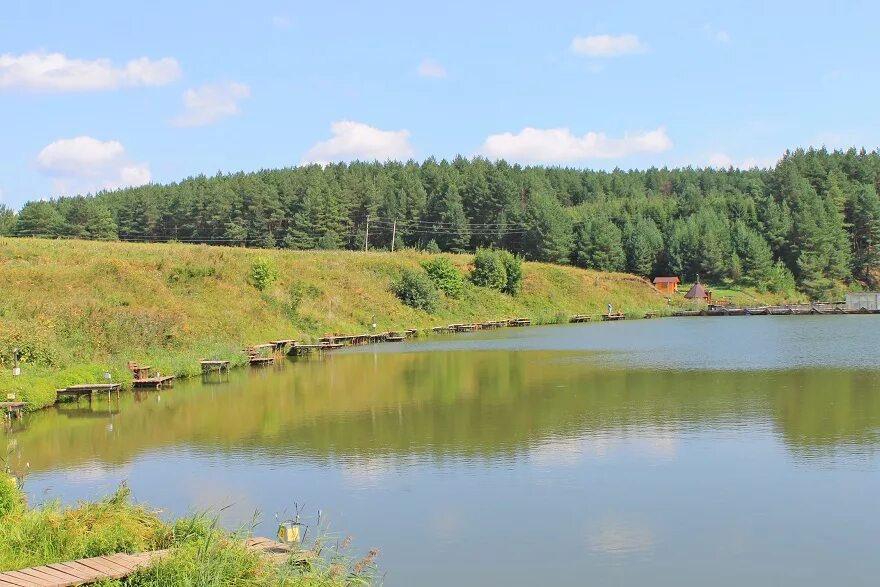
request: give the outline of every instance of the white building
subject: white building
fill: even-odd
[[[880,292],[859,292],[855,293],[846,293],[846,308],[850,310],[858,310],[862,309],[869,310],[876,310],[880,309]]]

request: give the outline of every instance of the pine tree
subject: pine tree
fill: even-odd
[[[880,267],[880,198],[874,186],[870,184],[862,184],[857,188],[854,206],[854,216],[853,235],[855,247],[855,269],[857,276],[873,284],[878,282],[877,272]]]
[[[621,230],[609,219],[601,217],[595,217],[584,222],[575,228],[574,251],[574,261],[576,265],[601,271],[622,271],[625,267],[626,258],[623,246]]]
[[[625,226],[624,235],[624,246],[626,254],[626,267],[627,271],[644,276],[650,276],[655,274],[664,245],[662,233],[651,218],[638,217],[634,223],[629,223]]]

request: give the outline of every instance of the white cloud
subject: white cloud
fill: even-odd
[[[234,83],[227,83],[207,85],[185,91],[183,97],[185,109],[183,113],[171,120],[173,125],[180,126],[199,126],[211,124],[227,117],[240,114],[240,101],[250,96],[250,89],[246,84]]]
[[[481,148],[480,153],[491,158],[502,158],[527,163],[543,162],[547,163],[580,161],[590,159],[607,159],[620,158],[639,153],[656,153],[666,151],[672,147],[672,143],[663,127],[654,130],[634,133],[625,133],[622,138],[611,138],[600,132],[589,132],[582,136],[574,136],[568,128],[543,129],[527,128],[516,134],[508,133],[492,135],[487,138]]]
[[[316,144],[308,150],[303,158],[303,163],[325,163],[344,160],[403,160],[411,157],[414,151],[409,142],[409,131],[405,129],[390,131],[383,130],[358,122],[344,120],[331,123],[332,138]]]
[[[771,168],[775,166],[778,160],[774,158],[764,158],[748,157],[740,160],[736,160],[725,153],[719,152],[710,154],[707,158],[707,166],[722,169],[726,169],[731,167],[739,169],[752,169],[757,167],[764,168]]]
[[[0,54],[0,89],[15,89],[45,91],[72,91],[113,90],[121,87],[165,85],[178,79],[182,73],[176,60],[172,58],[153,60],[144,57],[130,61],[122,66],[116,66],[108,59],[85,60],[69,58],[62,53],[28,53],[20,55]]]
[[[152,180],[148,163],[134,163],[130,161],[123,145],[116,140],[104,141],[88,136],[81,136],[73,138],[56,140],[42,149],[36,159],[38,167],[47,175],[53,178],[53,195],[65,195],[97,191],[103,189],[110,189],[147,184]]]
[[[575,53],[595,57],[603,58],[642,53],[647,51],[647,47],[635,34],[624,34],[620,35],[598,35],[583,37],[574,37],[569,48]]]
[[[445,78],[447,75],[447,71],[445,67],[435,61],[428,59],[424,60],[418,65],[417,72],[420,77],[429,78]]]
[[[704,32],[709,39],[720,44],[727,44],[731,42],[731,36],[727,31],[716,28],[710,24],[706,24],[704,27]]]

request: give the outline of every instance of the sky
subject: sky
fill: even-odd
[[[415,2],[151,1],[144,2],[4,0],[0,9],[0,203],[16,208],[31,200],[153,182],[172,182],[191,176],[349,160],[451,158],[458,154],[540,164],[606,169],[660,166],[769,166],[787,149],[812,146],[877,148],[880,129],[877,113],[880,3],[864,1],[612,2],[570,1],[442,2],[424,6]]]

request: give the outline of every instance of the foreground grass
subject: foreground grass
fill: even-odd
[[[661,314],[670,312],[665,299],[645,280],[628,274],[605,273],[538,263],[525,263],[522,293],[514,297],[468,284],[460,299],[443,299],[438,310],[431,314],[405,306],[391,293],[391,284],[404,268],[416,269],[431,256],[421,252],[274,251],[178,244],[147,244],[0,238],[0,398],[10,393],[38,408],[55,402],[55,388],[76,383],[103,381],[105,371],[116,381],[131,381],[125,365],[131,360],[149,364],[162,374],[198,375],[200,358],[224,358],[236,365],[245,363],[242,346],[282,338],[311,340],[328,333],[355,333],[368,331],[375,322],[379,331],[409,328],[424,329],[443,324],[526,316],[536,323],[564,322],[574,313],[601,314],[608,303],[634,317],[652,311]],[[248,282],[249,270],[257,257],[267,257],[279,270],[279,279],[262,293]],[[11,374],[11,355],[16,346],[24,353],[23,375],[14,379]],[[467,274],[473,255],[447,255],[459,270]]]
[[[104,581],[99,585],[156,586],[245,586],[334,587],[346,585],[369,585],[374,571],[374,551],[356,563],[338,552],[320,558],[310,565],[296,564],[292,561],[272,561],[246,548],[243,541],[218,530],[210,520],[200,516],[182,519],[172,524],[164,523],[155,512],[131,503],[128,489],[123,485],[113,496],[96,503],[81,503],[68,509],[53,502],[43,507],[30,509],[26,507],[24,497],[13,480],[0,473],[0,571],[16,569],[121,552],[133,553],[170,548],[170,554],[155,564],[122,580]]]

